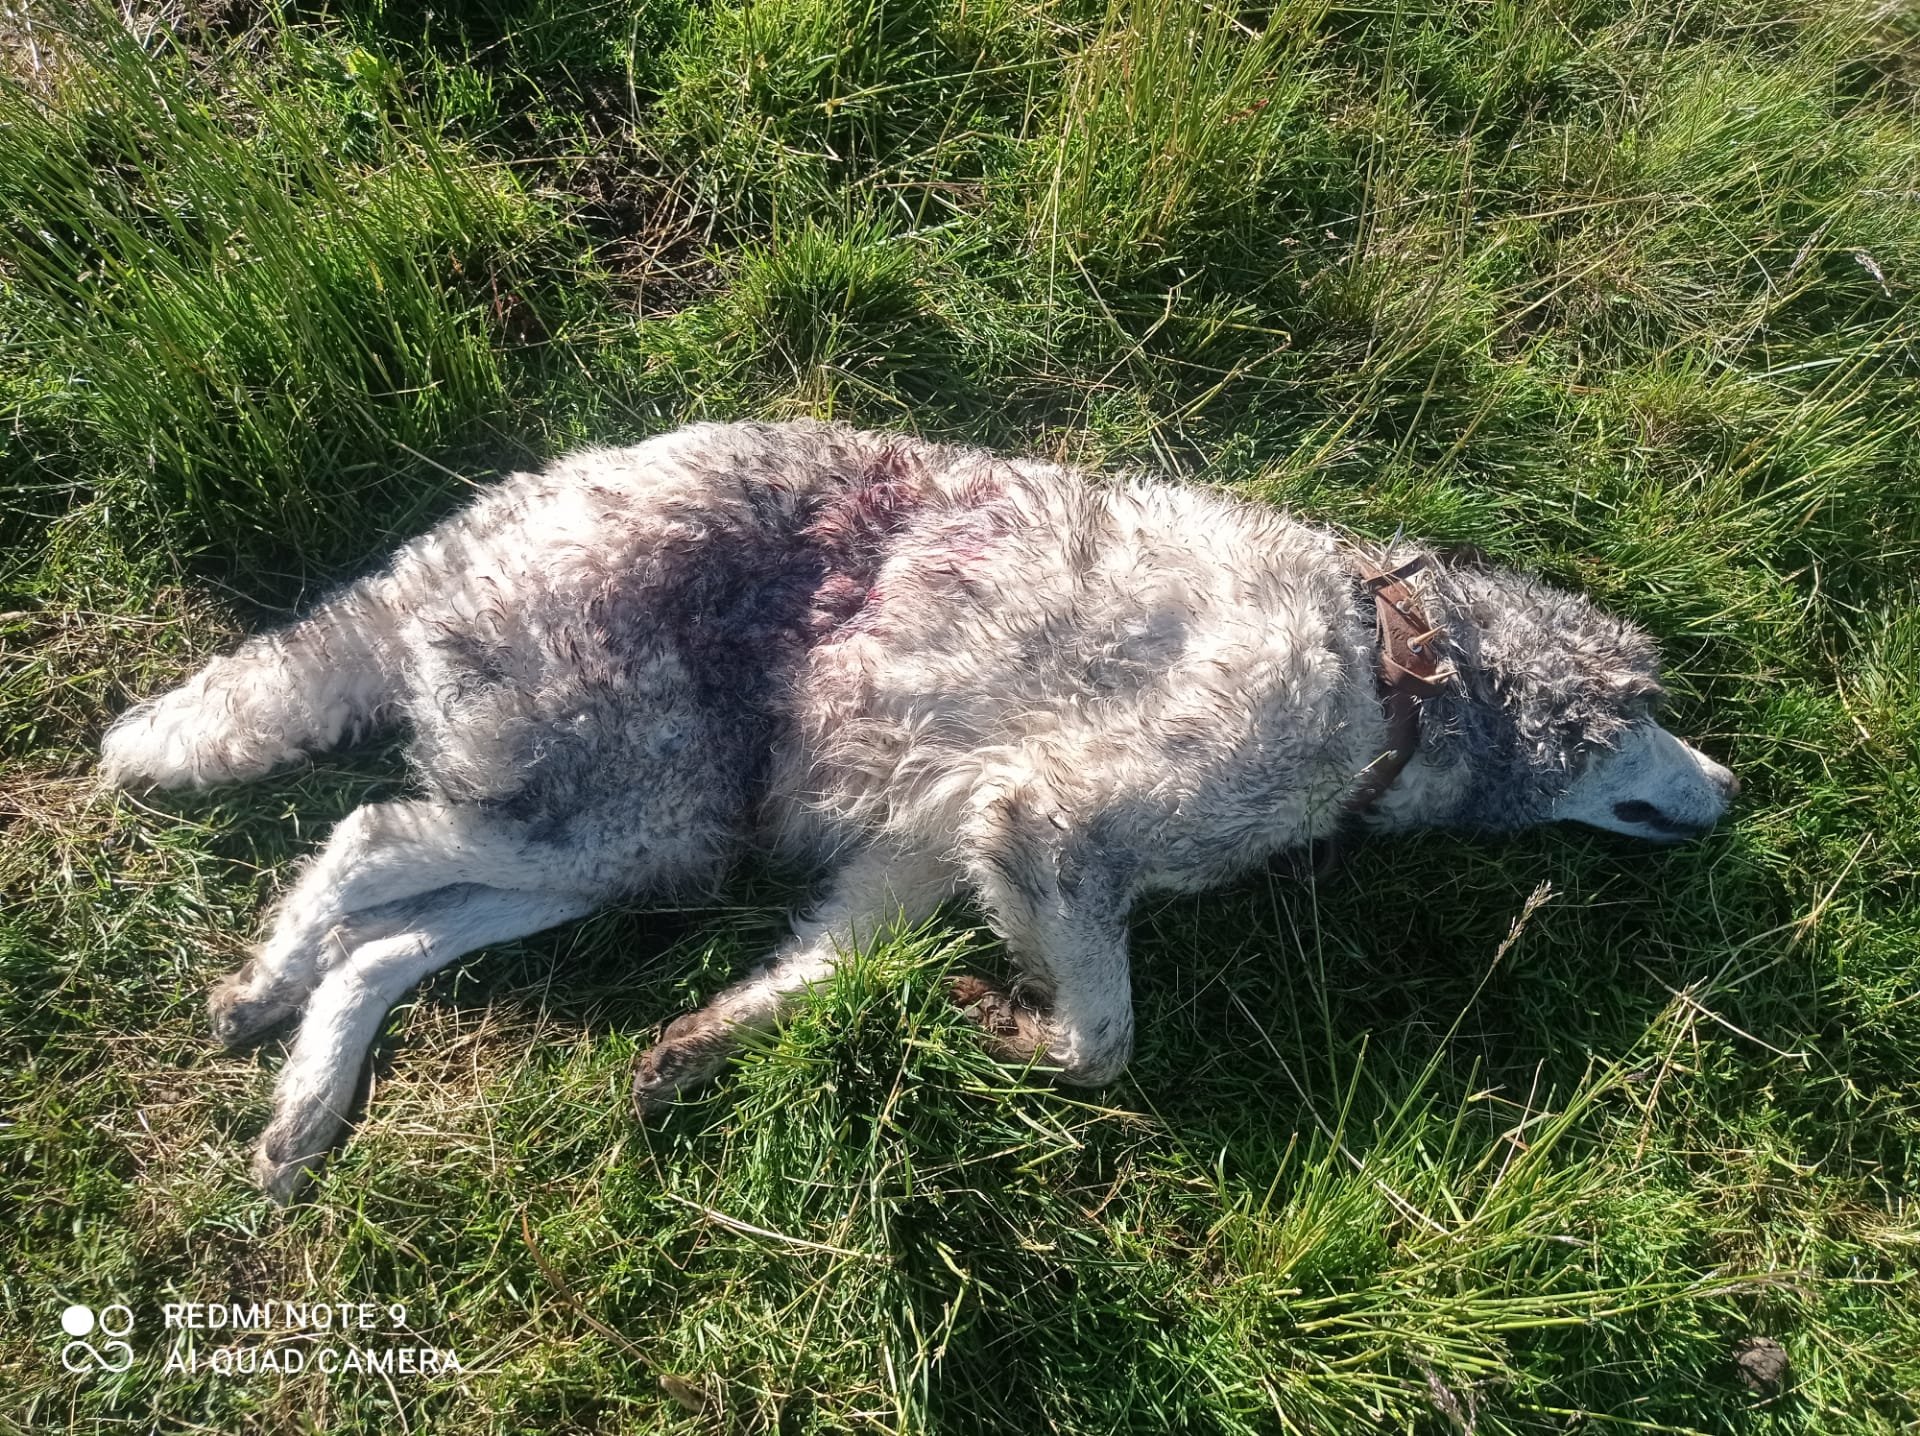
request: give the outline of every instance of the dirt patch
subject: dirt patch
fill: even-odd
[[[596,256],[641,316],[652,317],[674,313],[719,287],[721,274],[710,257],[717,216],[696,202],[690,181],[635,145],[616,145],[556,165],[553,180],[572,206],[573,215],[594,243]]]

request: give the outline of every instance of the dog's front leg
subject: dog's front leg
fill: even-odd
[[[829,979],[843,955],[916,925],[932,915],[956,888],[956,874],[945,861],[873,848],[852,858],[835,876],[828,893],[811,915],[796,922],[794,936],[753,974],[723,991],[705,1006],[672,1021],[636,1065],[632,1090],[636,1111],[645,1116],[714,1076],[730,1059],[746,1033],[775,1028],[809,987]]]
[[[318,1166],[345,1127],[370,1046],[390,1008],[413,985],[460,956],[480,947],[523,937],[584,915],[595,903],[578,895],[545,895],[458,884],[368,911],[383,936],[361,944],[325,974],[310,998],[301,1025],[276,1084],[273,1119],[262,1134],[252,1163],[255,1178],[276,1201],[287,1202],[298,1192],[307,1173]]]
[[[1137,866],[1132,854],[1107,836],[1108,824],[1073,825],[1030,794],[1002,796],[983,806],[968,838],[970,872],[978,895],[1022,974],[1015,995],[973,977],[956,981],[951,994],[984,1028],[992,1051],[1004,1059],[1057,1069],[1058,1080],[1074,1085],[1098,1086],[1116,1078],[1131,1058],[1134,1032],[1126,926]]]

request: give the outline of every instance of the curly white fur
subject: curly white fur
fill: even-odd
[[[826,425],[694,426],[629,449],[584,452],[504,482],[288,630],[252,640],[178,689],[128,711],[105,736],[101,771],[116,784],[173,787],[243,780],[397,720],[410,725],[421,796],[351,814],[281,900],[256,956],[213,995],[214,1029],[232,1043],[305,1010],[255,1165],[282,1198],[338,1137],[368,1041],[400,992],[463,952],[568,920],[616,897],[711,885],[754,843],[827,871],[824,899],[766,966],[668,1030],[638,1068],[636,1099],[650,1107],[716,1071],[744,1028],[769,1026],[848,949],[925,918],[963,888],[980,900],[1020,969],[1021,1004],[972,984],[968,997],[999,1049],[1090,1084],[1118,1073],[1134,1043],[1124,919],[1141,891],[1202,888],[1341,825],[1343,798],[1383,749],[1372,612],[1333,533],[1213,492],[1147,480],[1094,480],[1058,467]],[[1429,558],[1419,602],[1448,635],[1457,672],[1425,709],[1421,752],[1366,819],[1379,830],[1439,824],[1512,828],[1563,817],[1662,839],[1705,829],[1724,811],[1733,777],[1653,723],[1655,653],[1644,635],[1577,598],[1499,570]]]

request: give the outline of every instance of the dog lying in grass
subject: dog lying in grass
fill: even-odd
[[[247,780],[396,722],[411,727],[418,798],[363,806],[342,821],[276,906],[264,943],[211,997],[213,1030],[231,1045],[302,1015],[253,1170],[282,1201],[340,1136],[371,1039],[400,994],[461,954],[567,922],[614,900],[710,887],[749,846],[764,846],[825,876],[819,903],[761,968],[667,1028],[635,1072],[635,1102],[651,1110],[717,1072],[746,1031],[770,1027],[849,950],[921,921],[963,889],[981,903],[1019,972],[1014,993],[973,979],[956,990],[1000,1054],[1094,1085],[1120,1073],[1134,1044],[1126,934],[1129,905],[1143,891],[1196,891],[1351,825],[1389,832],[1436,826],[1507,830],[1564,819],[1665,842],[1702,832],[1723,815],[1734,776],[1657,725],[1656,651],[1646,635],[1575,597],[1513,573],[1404,548],[1364,555],[1328,531],[1204,489],[1144,480],[1096,480],[1054,465],[812,423],[697,425],[627,449],[587,451],[503,482],[299,623],[246,643],[175,690],[127,711],[104,736],[102,772],[118,786],[189,787]]]

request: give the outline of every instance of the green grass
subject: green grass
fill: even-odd
[[[1920,269],[1920,27],[1912,10],[1852,0],[1434,0],[1415,6],[1046,0],[480,0],[462,7],[338,0],[316,5],[9,9],[0,35],[0,1037],[0,1428],[146,1431],[1896,1432],[1920,1421],[1920,455],[1915,285]],[[627,1112],[627,1069],[657,1023],[714,990],[775,939],[798,890],[758,874],[723,909],[614,912],[459,965],[394,1014],[368,1114],[308,1205],[281,1213],[252,1193],[242,1167],[282,1051],[217,1052],[200,1009],[293,861],[355,804],[404,783],[391,751],[341,756],[253,788],[151,803],[97,793],[91,754],[110,715],[378,556],[493,473],[699,417],[809,413],[1182,476],[1352,526],[1468,544],[1581,589],[1650,626],[1669,658],[1675,724],[1746,781],[1735,821],[1691,848],[1656,853],[1580,832],[1375,843],[1319,882],[1277,873],[1136,914],[1139,1058],[1113,1089],[1070,1097],[991,1063],[939,995],[943,972],[1002,960],[965,910],[851,968],[705,1098],[644,1129]],[[391,1301],[467,1368],[455,1377],[165,1373],[162,1302]],[[60,1308],[115,1299],[136,1309],[138,1362],[122,1376],[63,1371]],[[1749,1392],[1732,1353],[1761,1334],[1791,1354],[1783,1389]]]

